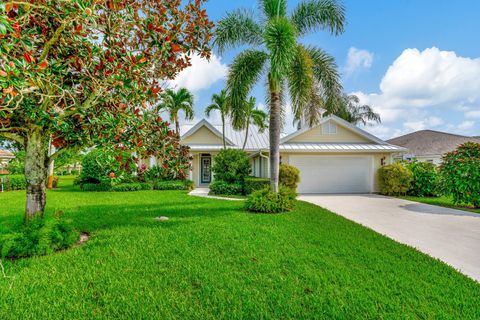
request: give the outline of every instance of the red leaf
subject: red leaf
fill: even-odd
[[[9,76],[8,75],[5,71],[1,70],[0,71],[0,76],[5,77]]]
[[[41,69],[45,69],[48,65],[48,62],[45,60],[39,64],[39,68]]]
[[[32,63],[32,58],[29,54],[25,52],[23,55],[23,56],[27,63],[30,63],[28,64]]]

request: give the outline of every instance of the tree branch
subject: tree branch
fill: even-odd
[[[67,25],[67,23],[65,20],[55,32],[51,39],[45,44],[44,49],[41,55],[40,54],[39,60],[40,62],[44,60],[47,56],[51,48],[59,39],[60,35],[65,29]]]
[[[23,147],[24,143],[24,139],[19,135],[13,133],[5,132],[0,132],[0,136],[1,136],[9,140],[12,140],[22,145]]]

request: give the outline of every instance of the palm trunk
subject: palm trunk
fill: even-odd
[[[223,148],[226,149],[225,131],[225,119],[223,115],[222,116],[221,118],[222,122],[222,132],[223,144]]]
[[[180,134],[180,125],[178,119],[176,118],[175,120],[176,132],[179,136]]]
[[[247,142],[249,131],[249,125],[250,123],[247,118],[246,129],[245,139],[243,145],[242,150],[246,150],[245,149]]]
[[[27,185],[25,214],[24,218],[25,222],[29,222],[38,215],[43,216],[46,202],[46,185],[45,185],[47,174],[46,151],[45,147],[46,143],[42,130],[36,128],[29,131],[26,138],[25,148],[26,153],[25,160],[25,177]]]
[[[279,180],[279,165],[280,159],[279,150],[281,127],[281,107],[280,92],[272,90],[270,94],[271,97],[270,102],[270,116],[269,129],[270,151],[270,168],[271,190],[273,192],[278,192]]]

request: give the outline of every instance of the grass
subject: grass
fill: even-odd
[[[99,319],[112,318],[135,319],[260,319],[303,319],[307,318],[340,319],[434,319],[480,319],[480,285],[440,262],[314,205],[299,202],[295,212],[279,215],[249,214],[242,210],[243,202],[190,197],[183,191],[143,191],[127,193],[81,192],[76,188],[64,183],[60,189],[48,193],[48,216],[55,210],[62,210],[79,230],[90,232],[91,238],[84,246],[46,256],[14,261],[3,261],[7,278],[0,277],[0,319]],[[0,193],[0,234],[17,227],[21,223],[24,200],[24,192]],[[152,218],[162,215],[171,219],[160,223]]]
[[[405,196],[401,196],[402,199],[419,202],[434,205],[451,208],[466,211],[477,213],[480,213],[480,208],[475,208],[466,206],[456,205],[454,203],[452,198],[450,197],[445,196],[437,197],[423,197]]]

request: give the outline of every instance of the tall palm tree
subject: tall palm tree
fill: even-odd
[[[225,120],[229,117],[231,112],[231,108],[229,98],[226,90],[223,89],[219,94],[213,94],[211,98],[212,104],[206,107],[205,113],[207,117],[210,117],[211,113],[215,110],[220,112],[221,119],[222,123],[222,134],[224,150],[226,148],[225,129]]]
[[[269,121],[271,191],[278,192],[279,154],[280,135],[283,121],[285,91],[287,90],[292,103],[294,116],[298,120],[307,116],[310,125],[319,121],[318,114],[308,109],[313,96],[321,97],[322,104],[315,108],[332,109],[337,98],[341,93],[338,71],[333,58],[321,49],[299,43],[298,38],[310,32],[318,30],[326,30],[335,35],[342,33],[344,29],[345,17],[344,7],[335,0],[303,0],[291,14],[287,14],[287,0],[260,0],[260,10],[259,14],[246,10],[237,10],[229,13],[218,23],[214,43],[221,53],[227,48],[248,45],[253,46],[238,55],[231,66],[228,76],[227,85],[232,101],[232,106],[237,106],[244,101],[254,85],[266,74],[270,118]],[[242,109],[233,107],[234,113]]]
[[[367,105],[362,105],[359,98],[355,95],[343,95],[340,101],[339,107],[334,113],[334,114],[347,121],[355,125],[360,124],[366,125],[372,121],[377,123],[381,123],[381,119],[379,114],[374,112],[371,106]]]
[[[167,111],[170,116],[170,121],[175,124],[175,129],[177,134],[180,134],[179,112],[182,111],[184,112],[186,120],[193,120],[194,116],[193,104],[194,100],[193,94],[189,90],[185,88],[181,88],[177,91],[168,88],[162,95],[161,104],[160,102],[159,109],[161,111]]]
[[[248,101],[243,104],[241,112],[236,112],[236,114],[241,114],[240,119],[233,119],[234,129],[245,129],[245,137],[243,145],[241,150],[244,150],[246,146],[248,138],[250,125],[253,124],[262,132],[268,127],[267,121],[268,115],[263,110],[256,108],[256,100],[254,97],[250,97]]]

